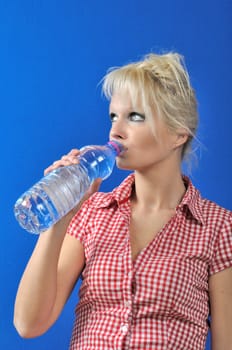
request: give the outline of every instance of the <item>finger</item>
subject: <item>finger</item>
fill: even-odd
[[[72,149],[68,154],[68,155],[73,156],[78,156],[80,153],[81,152],[77,149]]]
[[[58,168],[58,166],[52,165],[48,167],[44,170],[44,175],[46,175],[54,170]]]
[[[73,163],[69,162],[71,161],[60,160],[59,161],[55,161],[54,163],[44,170],[44,173],[45,175],[54,170],[60,167],[67,166]]]
[[[76,155],[73,155],[76,154],[76,150],[75,149],[72,156],[71,154],[70,156],[71,152],[67,155],[62,156],[60,160],[54,161],[52,165],[51,165],[43,171],[45,175],[54,170],[60,167],[67,166],[74,164],[78,164],[79,162],[79,161]],[[78,149],[77,152],[79,153]]]
[[[61,165],[66,165],[77,164],[79,162],[77,156],[69,155],[66,155],[62,156],[61,160],[63,164]]]

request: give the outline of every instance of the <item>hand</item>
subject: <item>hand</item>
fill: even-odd
[[[66,155],[62,156],[60,160],[55,161],[54,163],[44,170],[44,175],[46,175],[50,172],[60,167],[67,166],[79,163],[78,156],[81,152],[77,149],[73,149]],[[74,208],[66,215],[67,217],[74,216],[76,213],[80,208],[84,201],[88,199],[92,194],[98,191],[102,180],[101,178],[97,178],[92,184],[76,207]]]
[[[54,163],[44,170],[44,175],[46,175],[50,172],[60,167],[64,166],[68,166],[74,164],[78,164],[78,158],[77,158],[80,153],[81,152],[77,149],[73,149],[66,155],[62,156],[62,158],[61,159],[54,162]]]

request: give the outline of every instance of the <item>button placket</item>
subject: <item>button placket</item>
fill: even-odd
[[[128,323],[123,323],[125,324],[121,324],[121,328],[120,329],[123,335],[126,335],[128,331],[129,327]]]
[[[133,268],[131,260],[130,249],[130,244],[129,240],[128,235],[125,239],[124,252],[123,258],[122,256],[123,262],[124,274],[122,292],[122,297],[124,309],[121,319],[120,332],[123,337],[129,337],[131,324],[132,322],[132,304],[131,285],[133,277]],[[126,341],[129,342],[129,339]]]
[[[131,301],[130,300],[126,300],[124,304],[126,306],[124,307],[131,308]]]

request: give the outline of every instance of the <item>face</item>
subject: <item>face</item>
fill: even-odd
[[[162,120],[154,114],[153,117],[155,129],[155,134],[153,131],[149,118],[145,115],[141,104],[133,105],[129,94],[124,92],[122,93],[118,93],[113,95],[111,100],[109,113],[112,124],[110,132],[110,139],[118,141],[124,146],[125,150],[117,159],[117,166],[122,169],[141,171],[145,171],[154,168],[163,162],[166,162],[173,158],[176,153],[178,135],[170,132]],[[176,158],[180,161],[180,157]]]

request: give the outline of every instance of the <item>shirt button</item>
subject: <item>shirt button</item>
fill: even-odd
[[[132,278],[132,272],[129,272],[128,274],[128,278]]]
[[[125,335],[128,331],[128,324],[122,324],[121,327],[121,332]]]
[[[125,301],[125,306],[128,308],[132,307],[131,306],[131,301]]]

